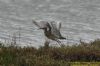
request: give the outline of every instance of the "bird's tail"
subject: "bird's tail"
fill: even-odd
[[[60,37],[60,39],[67,39],[64,37]]]

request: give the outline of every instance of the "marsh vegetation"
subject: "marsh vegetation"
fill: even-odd
[[[100,60],[100,40],[98,39],[92,42],[88,43],[87,43],[80,41],[80,44],[76,45],[68,46],[57,47],[49,46],[50,47],[42,46],[38,48],[38,49],[34,47],[23,47],[23,48],[12,45],[11,45],[7,47],[4,46],[3,43],[0,43],[0,66],[69,66],[74,63],[70,63],[73,62],[99,62]]]

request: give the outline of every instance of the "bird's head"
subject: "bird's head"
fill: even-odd
[[[42,27],[44,28],[39,28],[43,30],[49,31],[51,29],[48,27]]]

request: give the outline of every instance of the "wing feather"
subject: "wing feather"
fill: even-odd
[[[61,28],[61,22],[57,22],[57,29],[60,30]]]
[[[58,30],[56,22],[52,21],[54,22],[50,22],[51,29],[52,33],[56,38],[60,38],[61,36],[60,30]]]
[[[42,28],[47,28],[48,26],[47,27],[48,22],[46,21],[41,21],[37,22],[33,20],[32,21],[37,27]]]
[[[41,27],[38,22],[37,22],[33,20],[32,19],[33,25],[34,23],[37,27],[41,28]]]

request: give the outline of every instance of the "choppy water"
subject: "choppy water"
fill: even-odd
[[[71,39],[72,40],[67,40],[67,42],[73,41],[76,42],[80,39],[87,41],[93,40],[99,38],[100,38],[100,0],[0,0],[0,37],[1,41],[7,40],[5,41],[7,42],[11,40],[11,35],[15,34],[16,35],[18,36],[20,30],[21,36],[20,34],[20,41],[22,44],[22,46],[27,45],[31,43],[32,43],[33,46],[37,46],[42,45],[44,40],[43,31],[39,30],[36,30],[36,26],[32,24],[32,19],[39,20],[51,20],[58,21],[62,22],[62,34],[69,39]],[[20,28],[22,29],[19,30],[19,28]]]

